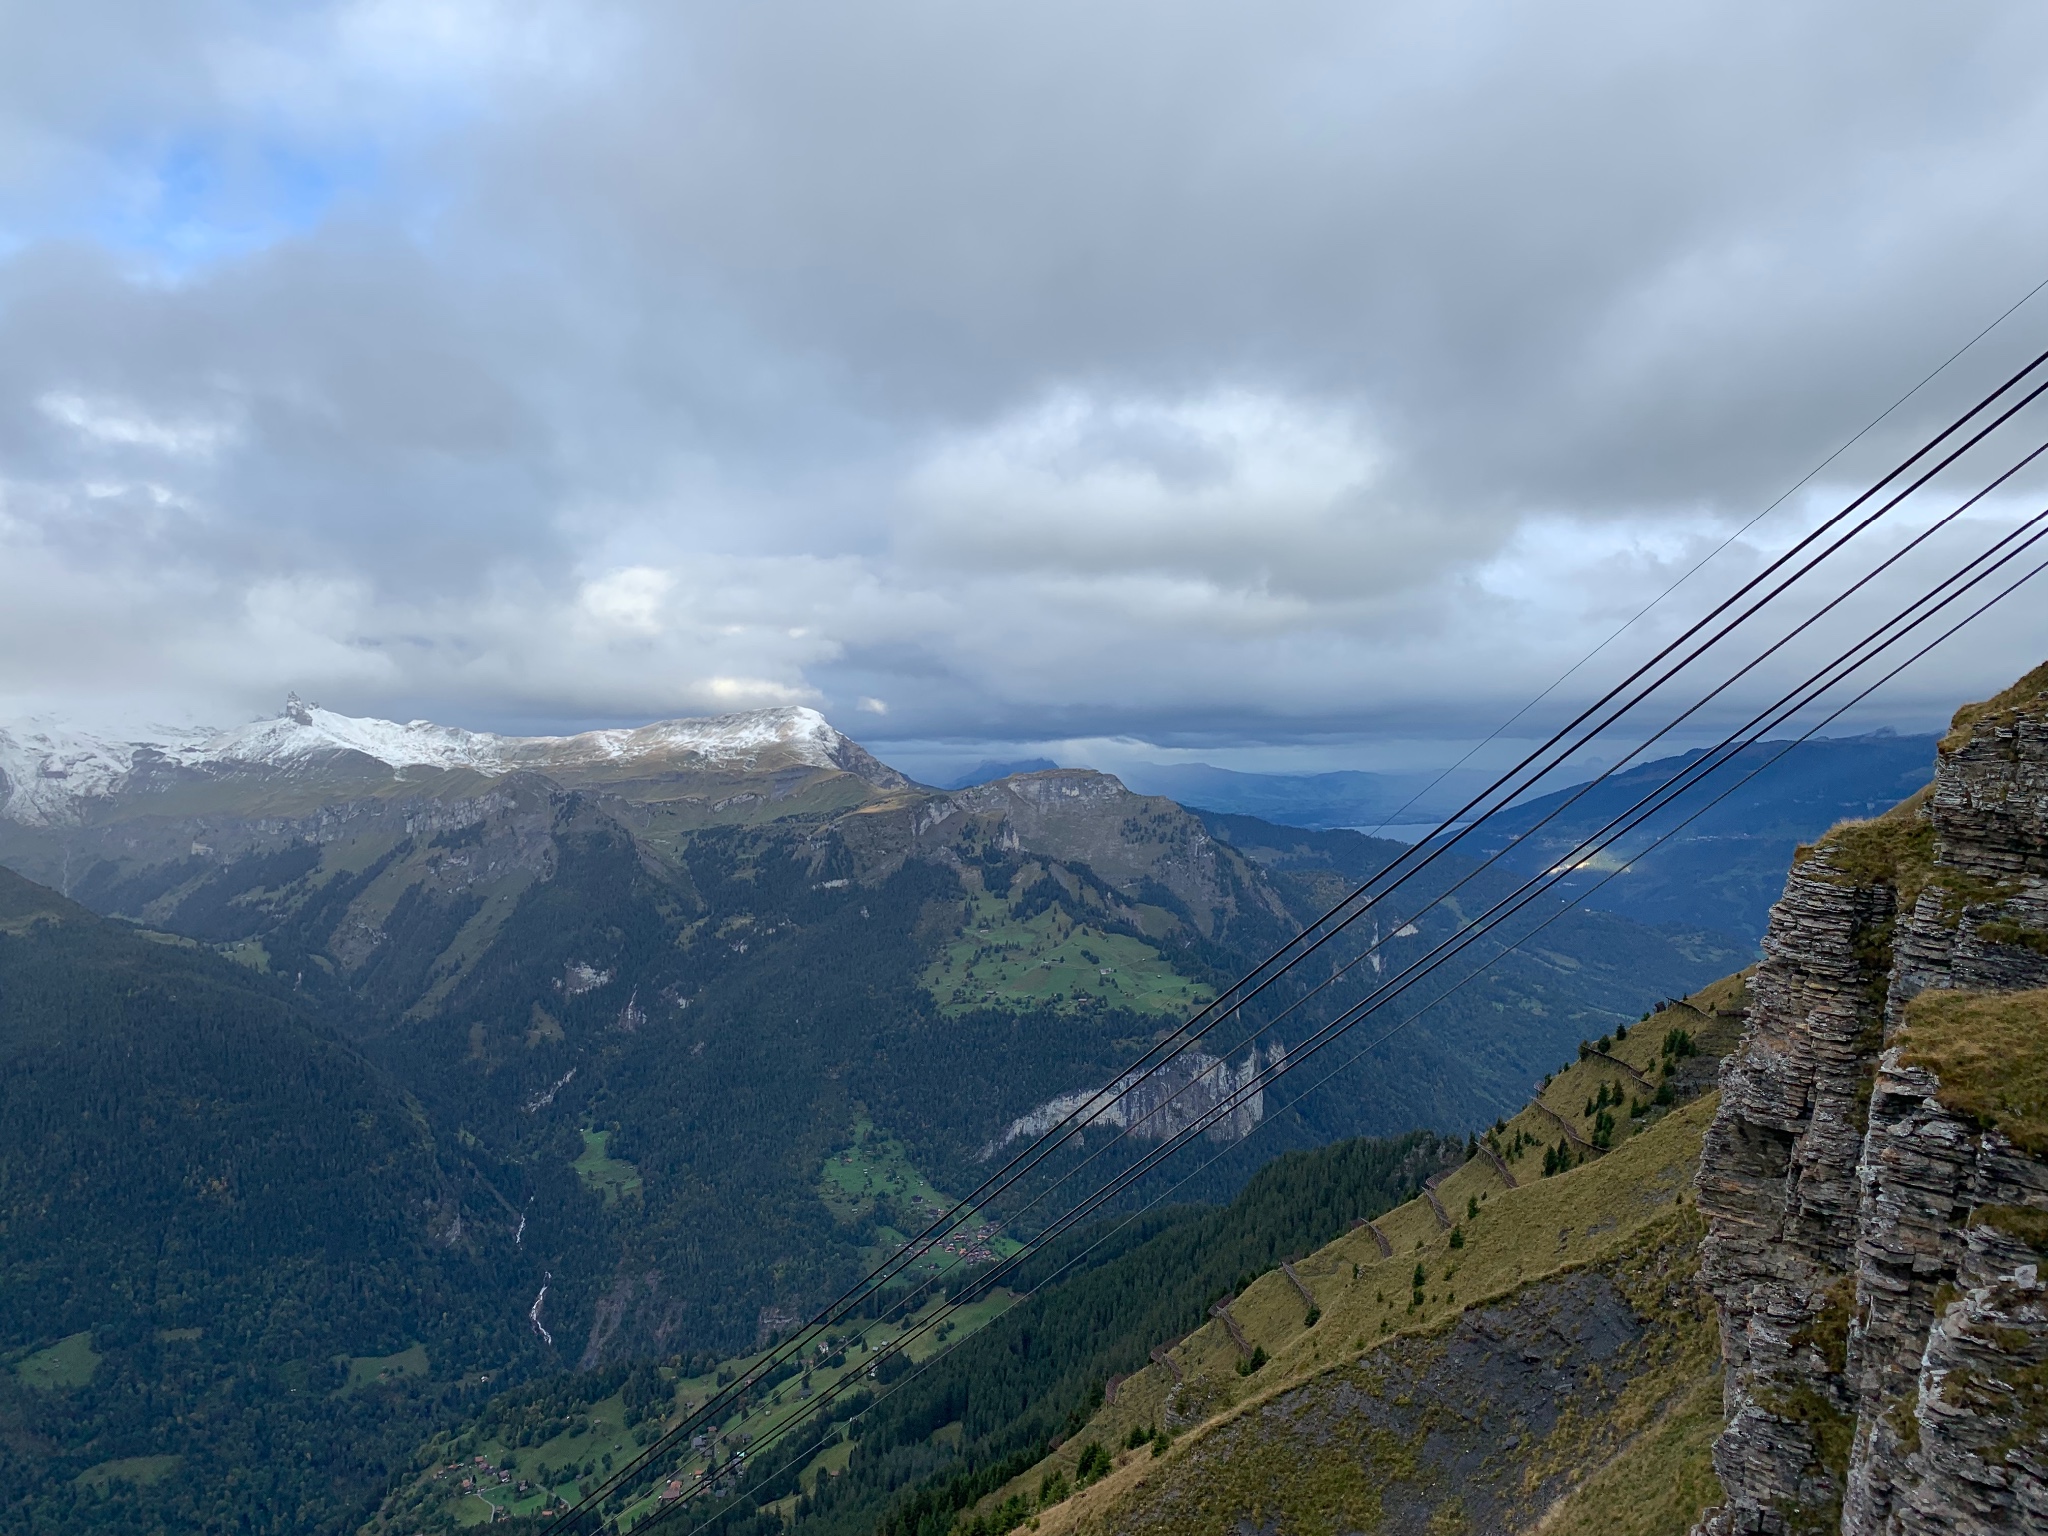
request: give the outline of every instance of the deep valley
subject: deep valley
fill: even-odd
[[[1120,1072],[1404,845],[1182,808],[1087,771],[1041,770],[946,792],[915,785],[803,710],[537,744],[349,720],[298,705],[225,741],[133,747],[10,740],[0,882],[0,1000],[8,1083],[1,1430],[17,1529],[431,1530],[566,1511],[1040,1132],[1084,1104],[1100,1124],[823,1337],[799,1365],[779,1365],[606,1510],[627,1529],[681,1501],[733,1530],[984,1536],[1009,1529],[1196,1530],[1235,1509],[1276,1529],[1676,1531],[1743,1485],[1709,1450],[1720,1431],[1716,1308],[1739,1307],[1717,1239],[1728,1106],[1715,1066],[1754,1057],[1747,1027],[1797,964],[1794,907],[1780,903],[1759,973],[1737,939],[1569,905],[1535,908],[1377,1015],[1399,1031],[1245,1099],[1173,1164],[981,1289],[1050,1218],[1063,1174],[1116,1172],[1508,892],[1517,877],[1449,856],[1401,884],[1322,961],[1232,1012],[1177,1065],[1165,1116]],[[2032,933],[2024,854],[1969,931]],[[812,1450],[749,1465],[743,1452],[783,1421],[809,1424]],[[1500,1352],[1553,1334],[1573,1342],[1532,1375]],[[1830,1452],[1773,1498],[1843,1485]],[[1320,1448],[1274,1470],[1272,1437]],[[2014,959],[1996,985],[2041,985]]]

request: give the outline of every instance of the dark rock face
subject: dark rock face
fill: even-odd
[[[2037,693],[1988,712],[1969,710],[1946,741],[1926,804],[1832,834],[1795,868],[1772,918],[1742,1048],[1723,1065],[1723,1099],[1703,1153],[1699,1201],[1710,1222],[1701,1271],[1721,1310],[1728,1422],[1714,1457],[1728,1500],[1701,1523],[1702,1536],[1832,1530],[1864,1536],[2048,1530],[2048,1291],[2040,1283],[2040,1254],[1982,1218],[2001,1209],[2048,1215],[2048,1166],[1943,1103],[1939,1078],[1895,1048],[1911,999],[1934,988],[2003,993],[2048,985],[2048,694]]]
[[[670,1344],[681,1326],[688,1307],[680,1299],[664,1293],[661,1273],[651,1270],[638,1274],[619,1273],[610,1292],[597,1301],[587,1342],[576,1368],[590,1371],[627,1352],[622,1346],[632,1341],[650,1353]],[[762,1341],[760,1348],[773,1340],[766,1311],[761,1328],[772,1336]]]
[[[1937,840],[1937,867],[1949,876],[1924,888],[1900,936],[1887,1021],[1895,1026],[1906,1001],[1930,988],[2003,991],[2048,987],[2048,953],[2016,941],[2023,933],[2048,931],[2048,700],[1977,723],[1967,740],[1943,756],[1928,809]]]
[[[1944,1310],[1928,1337],[1915,1416],[1920,1428],[1920,1447],[1906,1457],[1903,1476],[1894,1485],[1896,1515],[1889,1529],[1911,1532],[2048,1530],[2048,1463],[2040,1437],[2044,1375],[2048,1375],[2048,1312],[2035,1253],[1991,1227],[1972,1228],[1957,1267],[1961,1299]],[[2037,1198],[2048,1194],[2037,1177],[2031,1181]]]

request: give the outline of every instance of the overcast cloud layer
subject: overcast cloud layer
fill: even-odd
[[[463,0],[288,6],[138,3],[0,6],[0,712],[228,720],[270,710],[288,687],[344,710],[530,730],[806,701],[858,736],[909,750],[1118,737],[1205,754],[1308,743],[1303,765],[1333,766],[1488,730],[2048,274],[2048,13],[2035,5],[1197,4],[540,5]],[[1764,560],[2002,364],[2048,344],[2043,294],[1719,560],[1580,679],[1595,679]],[[1884,718],[1917,724],[2048,654],[2038,598],[1895,689]]]

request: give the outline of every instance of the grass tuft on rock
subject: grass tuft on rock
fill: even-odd
[[[1911,1001],[1898,1042],[1905,1064],[1924,1067],[1940,1077],[1940,1102],[1983,1127],[1997,1130],[2030,1155],[2048,1156],[2048,989],[2009,993],[1925,992]]]
[[[1992,699],[1963,706],[1953,716],[1950,730],[1938,745],[1937,752],[1946,755],[1967,745],[1978,723],[2010,712],[2048,696],[2048,663],[2043,663]]]

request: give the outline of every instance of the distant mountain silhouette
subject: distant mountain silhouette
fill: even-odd
[[[1419,822],[1456,808],[1455,791],[1475,777],[1469,773],[1447,775],[1443,784],[1431,787],[1432,773],[1341,771],[1313,774],[1281,774],[1241,772],[1199,763],[1161,764],[1139,763],[1117,768],[1117,776],[1137,793],[1163,795],[1193,808],[1233,815],[1251,815],[1281,824],[1316,829],[1347,827],[1369,829],[1388,821]]]
[[[1876,815],[1932,778],[1935,737],[1880,734],[1815,740],[1796,746],[1657,850],[1595,892],[1604,864],[1573,881],[1591,905],[1645,922],[1715,930],[1753,942],[1760,939],[1769,908],[1780,892],[1792,850],[1841,821]],[[1315,774],[1246,773],[1202,764],[1137,764],[1117,774],[1135,792],[1168,796],[1192,808],[1308,829],[1356,828],[1410,840],[1483,786],[1481,775],[1465,769],[1432,786],[1429,774],[1344,771]],[[1508,867],[1528,873],[1545,868],[1615,815],[1698,759],[1693,751],[1630,768],[1592,790],[1520,846],[1508,843],[1580,793],[1577,784],[1547,793],[1504,811],[1458,847],[1461,854],[1482,855],[1504,850]],[[1764,742],[1750,748],[1682,796],[1675,810],[1655,818],[1616,850],[1625,858],[1778,752],[1784,742]]]

